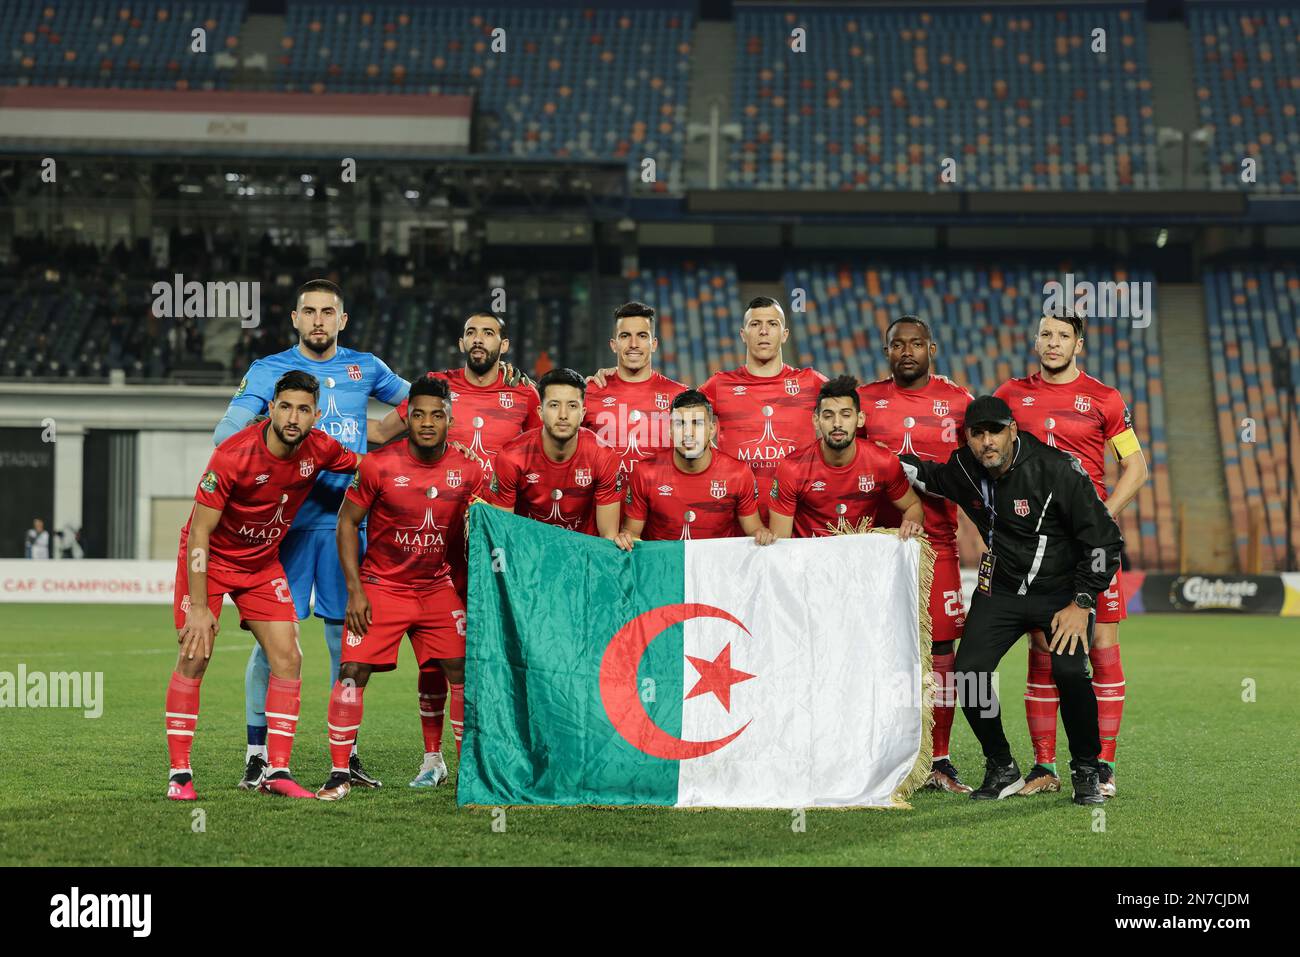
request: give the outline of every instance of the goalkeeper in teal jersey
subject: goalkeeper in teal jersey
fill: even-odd
[[[309,280],[299,289],[292,321],[299,338],[297,346],[253,362],[213,435],[217,446],[265,412],[277,379],[289,370],[303,370],[318,378],[323,416],[316,426],[347,448],[363,454],[367,448],[367,403],[371,396],[393,406],[406,398],[410,385],[374,355],[339,347],[336,340],[348,321],[339,287],[326,279]],[[330,687],[337,679],[348,595],[336,544],[337,515],[351,475],[318,471],[319,477],[283,540],[279,552],[300,621],[308,616],[314,588],[316,615],[324,620],[325,637],[331,660]],[[266,656],[256,644],[247,664],[245,683],[248,747],[245,773],[238,787],[255,790],[265,773],[267,722],[264,707],[270,671]],[[378,787],[380,783],[365,772],[354,750],[350,761],[353,785]]]

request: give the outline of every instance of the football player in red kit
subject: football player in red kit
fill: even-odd
[[[755,482],[752,471],[744,463],[711,447],[715,426],[712,407],[700,391],[688,390],[677,395],[671,406],[673,449],[644,460],[626,480],[628,486],[625,498],[623,534],[627,540],[682,540],[752,536],[759,545],[769,544],[776,539],[758,518]]]
[[[246,427],[222,442],[214,451],[196,492],[194,509],[180,536],[174,597],[174,621],[181,650],[166,692],[165,721],[170,767],[167,797],[174,800],[196,800],[190,759],[199,708],[200,687],[218,630],[222,598],[230,593],[240,615],[266,653],[271,671],[265,702],[269,772],[258,787],[261,791],[296,798],[315,798],[290,777],[289,765],[299,712],[301,656],[296,615],[290,589],[277,555],[281,541],[316,480],[318,471],[352,471],[362,459],[314,426],[321,416],[318,381],[305,371],[289,371],[276,382],[268,420]]]
[[[1040,362],[1040,372],[1004,383],[995,393],[1011,407],[1018,427],[1079,460],[1111,515],[1117,519],[1148,479],[1147,463],[1132,425],[1131,414],[1119,392],[1078,369],[1077,358],[1083,349],[1084,319],[1077,316],[1041,318],[1034,346]],[[1100,790],[1106,798],[1116,793],[1115,756],[1125,696],[1125,680],[1120,660],[1117,623],[1127,617],[1120,582],[1122,573],[1117,571],[1108,589],[1098,599],[1090,658],[1101,733]],[[1041,632],[1031,635],[1029,672],[1025,697],[1028,722],[1035,752],[1035,764],[1020,794],[1060,790],[1054,763],[1059,697],[1053,680],[1047,643]],[[1108,446],[1119,463],[1119,479],[1108,497],[1104,478],[1105,453]]]
[[[447,441],[454,447],[460,445],[481,462],[490,477],[498,453],[513,438],[540,425],[537,391],[504,360],[511,348],[505,319],[489,311],[477,311],[466,317],[458,345],[465,358],[463,367],[430,374],[445,379],[450,386],[454,415]],[[448,686],[436,662],[421,670],[418,677],[419,711],[422,724],[432,724],[441,743]],[[406,433],[407,403],[401,403],[378,424],[374,440],[381,444]],[[467,571],[464,542],[449,544],[448,553],[454,582],[463,600],[466,596]],[[436,762],[428,775],[422,772],[419,787],[435,786],[447,778],[445,768]]]
[[[863,522],[879,528],[882,507],[889,503],[902,514],[898,536],[904,540],[922,532],[923,507],[895,456],[856,435],[864,423],[857,392],[858,381],[846,374],[821,385],[816,401],[816,421],[820,439],[780,461],[770,488],[770,529],[778,538],[826,536],[858,529]]]
[[[885,350],[892,376],[860,387],[858,391],[865,424],[859,434],[898,455],[909,454],[946,463],[965,440],[962,433],[965,410],[973,396],[952,381],[931,371],[937,348],[927,324],[916,316],[905,315],[893,321],[887,329]],[[936,556],[929,608],[932,625],[932,668],[935,686],[932,773],[926,786],[965,795],[973,790],[961,781],[949,753],[956,698],[954,673],[955,643],[960,638],[965,619],[957,542],[957,505],[946,499],[922,495],[925,530]],[[884,508],[880,521],[892,525],[898,521],[891,507]]]
[[[584,426],[595,432],[601,443],[614,449],[620,460],[620,470],[626,479],[638,462],[657,452],[673,448],[669,411],[672,400],[686,386],[655,371],[652,365],[652,357],[658,346],[654,325],[654,309],[642,302],[628,302],[616,308],[614,334],[609,344],[618,361],[612,374],[590,380],[586,393]]]
[[[339,677],[329,701],[328,734],[333,772],[316,796],[323,800],[340,800],[351,791],[348,757],[362,720],[364,692],[372,672],[394,669],[403,635],[410,638],[419,665],[437,660],[448,682],[451,724],[458,754],[462,740],[464,702],[465,606],[453,583],[447,547],[464,539],[451,533],[463,528],[469,504],[481,490],[484,472],[476,460],[449,446],[446,439],[452,423],[450,389],[445,380],[426,377],[413,383],[408,400],[407,439],[367,456],[348,490],[339,515],[338,547],[348,590],[345,634]],[[422,774],[441,761],[440,742],[425,723],[425,759]],[[358,529],[363,520],[369,522],[365,560],[358,562]]]
[[[572,369],[552,369],[538,381],[542,426],[515,438],[498,456],[487,500],[498,507],[561,527],[614,540],[618,537],[621,489],[617,455],[597,441],[596,434],[580,426],[584,416],[585,379]]]
[[[760,492],[770,486],[779,460],[816,439],[812,423],[818,390],[827,378],[812,368],[795,369],[783,362],[782,346],[790,336],[782,306],[769,297],[757,297],[749,303],[740,332],[746,351],[745,364],[737,369],[715,373],[700,389],[712,404],[717,422],[717,448],[751,466]],[[759,494],[759,520],[767,523],[768,495]]]

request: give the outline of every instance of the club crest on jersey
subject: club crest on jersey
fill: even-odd
[[[665,411],[669,409],[670,405],[670,396],[666,393],[655,393],[655,407],[661,411]]]
[[[1014,510],[1017,515],[1023,517],[1029,516],[1030,508],[1029,503],[1027,499],[1014,499]]]
[[[933,416],[942,417],[949,415],[949,404],[947,400],[934,400],[933,405]]]
[[[864,493],[869,493],[875,488],[874,473],[871,474],[858,476],[858,486],[860,491]]]
[[[362,371],[359,365],[355,364],[348,364],[347,369],[349,378],[355,381],[361,381],[363,377]]]
[[[458,488],[462,483],[462,474],[460,470],[448,470],[446,474],[446,483],[449,488]]]
[[[1081,413],[1089,412],[1091,407],[1091,397],[1086,395],[1076,395],[1074,401],[1074,408]]]
[[[710,489],[710,495],[716,499],[721,499],[727,496],[726,480],[711,480]]]
[[[514,402],[514,396],[512,393],[502,392],[498,394],[498,401],[501,408],[506,409],[513,408]]]
[[[305,458],[299,462],[300,475],[303,477],[309,477],[313,472],[315,467],[313,458]]]
[[[593,478],[591,468],[576,468],[574,474],[574,481],[580,487],[585,487],[591,485]]]
[[[361,645],[363,638],[350,630],[348,630],[347,635],[346,642],[349,647],[357,647]]]
[[[798,395],[801,390],[799,382],[795,379],[787,378],[784,382],[785,391],[791,395]]]

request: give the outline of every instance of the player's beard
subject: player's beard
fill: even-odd
[[[326,334],[325,340],[321,343],[313,342],[309,335],[305,336],[300,336],[300,342],[303,346],[321,356],[335,345],[337,337]]]
[[[919,362],[909,370],[898,366],[893,367],[892,373],[897,383],[904,385],[910,385],[929,374],[929,363],[928,359],[923,362]]]
[[[472,352],[467,352],[465,361],[467,368],[477,376],[483,376],[495,367],[499,361],[500,355],[500,348],[494,351],[484,348],[486,358],[480,361],[475,361],[472,356]]]
[[[846,437],[838,442],[828,434],[824,435],[824,440],[829,448],[837,452],[845,450],[853,443],[855,436],[853,433],[846,433]]]
[[[1068,368],[1073,359],[1069,358],[1062,360],[1058,365],[1054,366],[1049,365],[1047,361],[1040,357],[1040,366],[1042,370],[1053,375],[1059,374]]]
[[[298,438],[292,440],[287,437],[281,429],[272,422],[272,428],[280,441],[284,443],[291,451],[297,448],[305,439],[308,433],[306,430],[300,430]]]

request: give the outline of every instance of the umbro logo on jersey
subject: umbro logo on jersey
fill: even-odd
[[[528,473],[525,477],[526,481],[530,484],[536,484],[539,480],[541,476],[537,473]]]
[[[460,470],[448,470],[446,474],[446,482],[449,488],[458,488],[462,483],[462,474]]]
[[[460,398],[460,394],[449,390],[449,396],[451,401],[455,402]]]
[[[408,486],[410,481],[409,477],[404,475],[400,475],[394,478],[394,485],[400,488],[404,488]]]
[[[265,483],[269,478],[269,474],[264,473],[256,476],[255,482],[257,485],[261,485]]]
[[[514,403],[514,397],[512,393],[502,392],[498,394],[498,399],[500,407],[504,409],[509,409],[513,407]]]
[[[1074,408],[1081,413],[1085,413],[1090,411],[1091,405],[1090,396],[1084,395],[1076,395],[1074,401]]]
[[[824,491],[826,488],[826,483],[820,479],[811,483],[810,490],[817,492]]]
[[[617,400],[616,396],[607,396],[602,399],[602,405],[607,408],[612,406],[616,404]]]
[[[883,398],[875,401],[875,407],[879,409],[887,408],[889,404],[889,400]]]
[[[787,378],[784,382],[785,391],[791,395],[799,395],[801,390],[799,382],[795,379]]]
[[[347,369],[349,378],[355,381],[361,381],[363,377],[362,371],[359,365],[353,364],[348,364]]]
[[[1034,396],[1025,396],[1021,398],[1022,405],[1026,406],[1030,406],[1034,404]]]
[[[305,458],[299,462],[300,471],[300,475],[304,477],[308,477],[314,472],[314,459],[310,458]]]
[[[743,385],[738,385],[733,387],[733,395],[737,396],[741,396],[746,394],[746,387]]]
[[[662,496],[670,496],[673,492],[673,486],[665,484],[658,487],[657,488],[658,493]]]
[[[947,400],[935,400],[933,403],[933,415],[940,417],[947,416],[949,413],[949,404]]]

